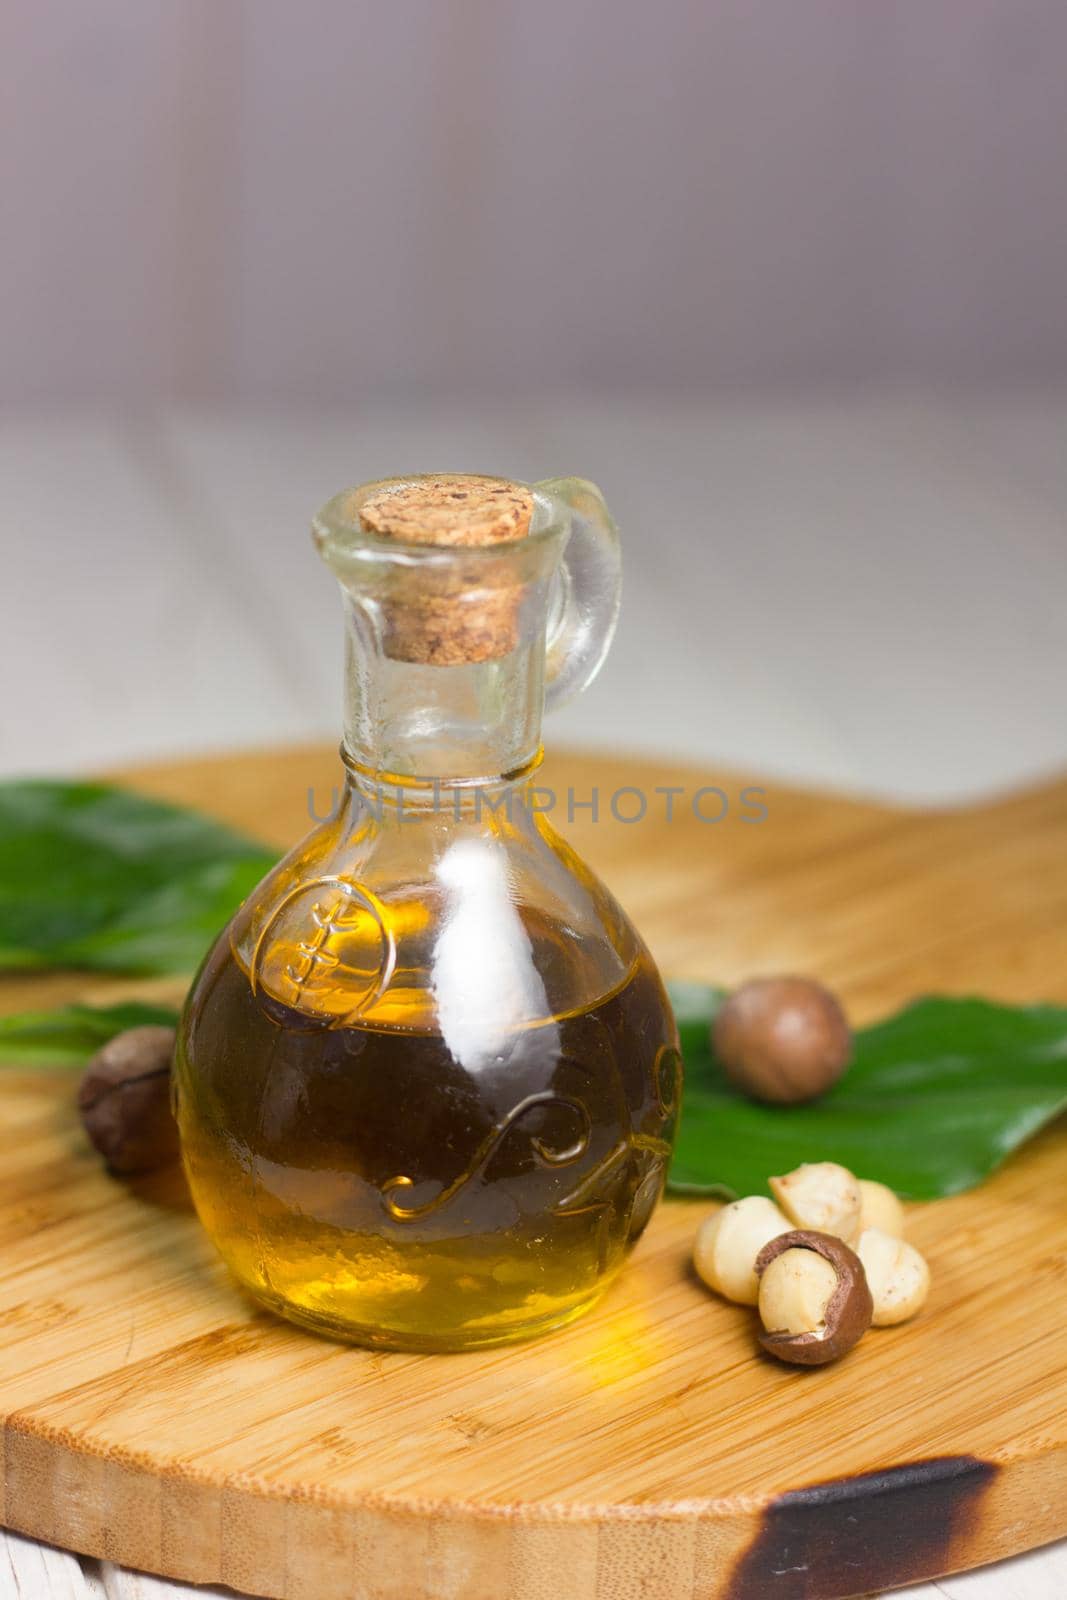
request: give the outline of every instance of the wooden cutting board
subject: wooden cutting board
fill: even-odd
[[[665,1202],[622,1279],[587,1319],[536,1344],[478,1354],[431,1357],[366,1352],[316,1339],[256,1311],[231,1284],[197,1225],[175,1174],[127,1185],[108,1178],[81,1139],[68,1073],[3,1074],[5,1158],[0,1178],[0,1409],[5,1418],[4,1523],[40,1538],[159,1573],[299,1600],[831,1600],[977,1565],[1067,1533],[1067,1127],[1051,1130],[977,1192],[912,1210],[911,1234],[934,1265],[932,1300],[916,1325],[872,1333],[847,1361],[825,1370],[787,1370],[757,1355],[751,1313],[709,1297],[688,1269],[690,1241],[708,1203]],[[929,815],[767,785],[765,823],[741,821],[740,778],[563,757],[546,765],[545,782],[582,800],[599,787],[601,820],[581,810],[566,833],[620,894],[668,974],[732,981],[759,971],[802,969],[838,985],[859,1021],[924,990],[1067,1000],[1067,780],[968,811]],[[142,789],[196,804],[285,844],[307,830],[309,791],[322,812],[339,771],[334,754],[319,749],[205,760],[130,775]],[[0,983],[2,1009],[178,991],[173,986],[56,975]],[[613,821],[607,802],[619,786],[686,788],[668,826],[662,796],[640,825]],[[687,797],[704,783],[726,792],[728,813],[716,826],[695,820]]]

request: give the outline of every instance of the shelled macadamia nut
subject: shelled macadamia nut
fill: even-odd
[[[834,1235],[850,1244],[859,1236],[862,1195],[859,1181],[844,1167],[832,1162],[805,1163],[787,1175],[769,1178],[769,1185],[777,1203],[795,1227]]]
[[[914,1246],[878,1228],[871,1227],[862,1232],[857,1245],[857,1253],[863,1264],[873,1301],[873,1325],[879,1327],[891,1326],[908,1320],[921,1310],[927,1298],[930,1285],[930,1271],[924,1258]]]
[[[860,1179],[861,1208],[859,1234],[872,1227],[898,1238],[904,1236],[905,1220],[904,1208],[894,1191],[883,1184],[872,1180]]]
[[[736,1303],[756,1306],[759,1291],[754,1264],[762,1248],[778,1235],[790,1231],[790,1221],[771,1200],[761,1196],[749,1196],[724,1206],[703,1223],[697,1234],[694,1246],[694,1265],[698,1274],[709,1287]]]
[[[760,1318],[767,1330],[792,1335],[808,1333],[823,1326],[826,1309],[837,1283],[837,1275],[830,1262],[808,1249],[793,1247],[777,1256],[766,1270],[761,1281],[758,1301]]]

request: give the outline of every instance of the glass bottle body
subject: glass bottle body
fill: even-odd
[[[318,924],[334,928],[320,947],[321,971],[305,947],[271,944],[270,971],[256,970],[252,927],[239,925],[217,945],[199,977],[183,1031],[177,1076],[179,1113],[187,1170],[198,1211],[238,1280],[274,1309],[325,1332],[375,1344],[434,1349],[497,1343],[547,1330],[576,1316],[610,1281],[650,1216],[664,1182],[679,1092],[678,1061],[669,1009],[649,957],[613,904],[586,873],[581,890],[615,936],[576,958],[563,907],[520,903],[506,894],[506,874],[531,856],[497,828],[490,839],[454,838],[439,858],[444,877],[375,894],[375,910],[396,946],[393,981],[383,998],[350,1023],[336,1013],[381,958],[382,941],[376,917],[327,881],[301,888],[316,899]],[[541,850],[556,854],[544,824],[531,830]],[[482,999],[467,977],[472,965],[481,971]]]

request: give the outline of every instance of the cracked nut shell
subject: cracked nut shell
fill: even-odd
[[[807,1366],[827,1364],[839,1358],[856,1345],[873,1322],[873,1303],[863,1265],[858,1256],[838,1237],[809,1230],[796,1230],[775,1237],[761,1249],[755,1264],[756,1275],[759,1280],[773,1261],[790,1249],[811,1250],[829,1263],[836,1274],[836,1284],[825,1309],[821,1326],[801,1333],[790,1333],[769,1329],[760,1334],[760,1344],[770,1354],[786,1362]]]
[[[127,1175],[147,1172],[175,1161],[179,1153],[178,1130],[170,1104],[170,1081],[175,1029],[147,1024],[116,1035],[92,1058],[82,1078],[77,1099],[82,1121],[92,1145],[105,1159],[112,1173]]]

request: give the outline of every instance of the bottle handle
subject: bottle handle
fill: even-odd
[[[570,516],[570,530],[557,576],[556,598],[548,630],[545,683],[545,709],[550,712],[578,695],[592,682],[607,655],[616,626],[620,603],[621,569],[618,531],[597,485],[579,478],[561,478],[534,484],[534,490],[560,504]]]

